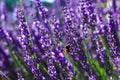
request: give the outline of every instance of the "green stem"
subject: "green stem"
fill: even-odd
[[[1,71],[0,70],[0,75],[5,77],[7,80],[12,80],[7,76]]]
[[[100,67],[99,63],[96,59],[92,58],[87,48],[86,43],[86,39],[84,42],[83,40],[83,44],[82,42],[84,49],[84,51],[87,57],[87,61],[89,62],[90,66],[93,70],[97,72],[98,76],[101,76],[101,79],[104,80],[108,80],[106,74],[105,70],[101,67]]]
[[[111,59],[111,54],[108,46],[106,42],[102,36],[101,35],[99,36],[102,41],[102,45],[105,47],[107,55],[109,59],[109,62],[112,67],[112,70],[116,70],[116,68],[112,60]],[[114,80],[119,80],[118,77],[117,73],[113,71],[112,73]]]

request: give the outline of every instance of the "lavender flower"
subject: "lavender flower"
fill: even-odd
[[[119,80],[120,76],[119,62],[120,58],[119,59],[120,49],[120,41],[119,37],[120,32],[119,30],[120,18],[119,11],[120,5],[119,7],[120,1],[118,0],[78,0],[57,0],[52,3],[46,2],[46,0],[42,1],[38,0],[32,0],[24,1],[20,0],[20,2],[16,0],[11,1],[5,0],[0,0],[0,6],[1,4],[0,11],[0,66],[2,77],[0,77],[0,80],[12,79],[13,80],[71,80]],[[10,8],[15,11],[9,10]],[[24,75],[24,78],[21,76]]]
[[[32,53],[30,52],[33,52],[29,50],[33,47],[32,46],[30,38],[30,34],[29,34],[27,26],[28,26],[24,16],[23,10],[18,9],[18,14],[17,12],[18,16],[17,14],[19,21],[20,19],[20,26],[19,27],[21,31],[21,34],[19,38],[19,42],[20,42],[23,49],[25,53],[24,56],[24,60],[27,64],[32,72],[35,76],[36,78],[44,80],[44,78],[40,72],[40,71],[41,70],[37,69],[37,65],[36,64],[33,60],[32,57]]]
[[[18,72],[17,76],[18,74],[18,80],[24,80],[24,78],[22,78],[22,77]]]

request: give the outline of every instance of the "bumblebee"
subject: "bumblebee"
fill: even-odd
[[[69,53],[70,51],[70,45],[66,45],[64,51],[65,53]]]

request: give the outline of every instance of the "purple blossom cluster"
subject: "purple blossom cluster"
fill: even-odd
[[[0,0],[0,80],[119,80],[120,78],[120,25],[120,10],[119,12],[120,6],[120,1],[118,0],[60,0],[56,0],[53,4],[47,3],[43,3],[39,0],[24,0],[16,1],[14,5],[9,3],[9,5],[5,0]],[[9,10],[8,5],[12,7],[12,11]],[[49,7],[46,5],[50,5]]]

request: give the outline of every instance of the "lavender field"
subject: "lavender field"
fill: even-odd
[[[120,80],[120,0],[0,0],[0,80]]]

